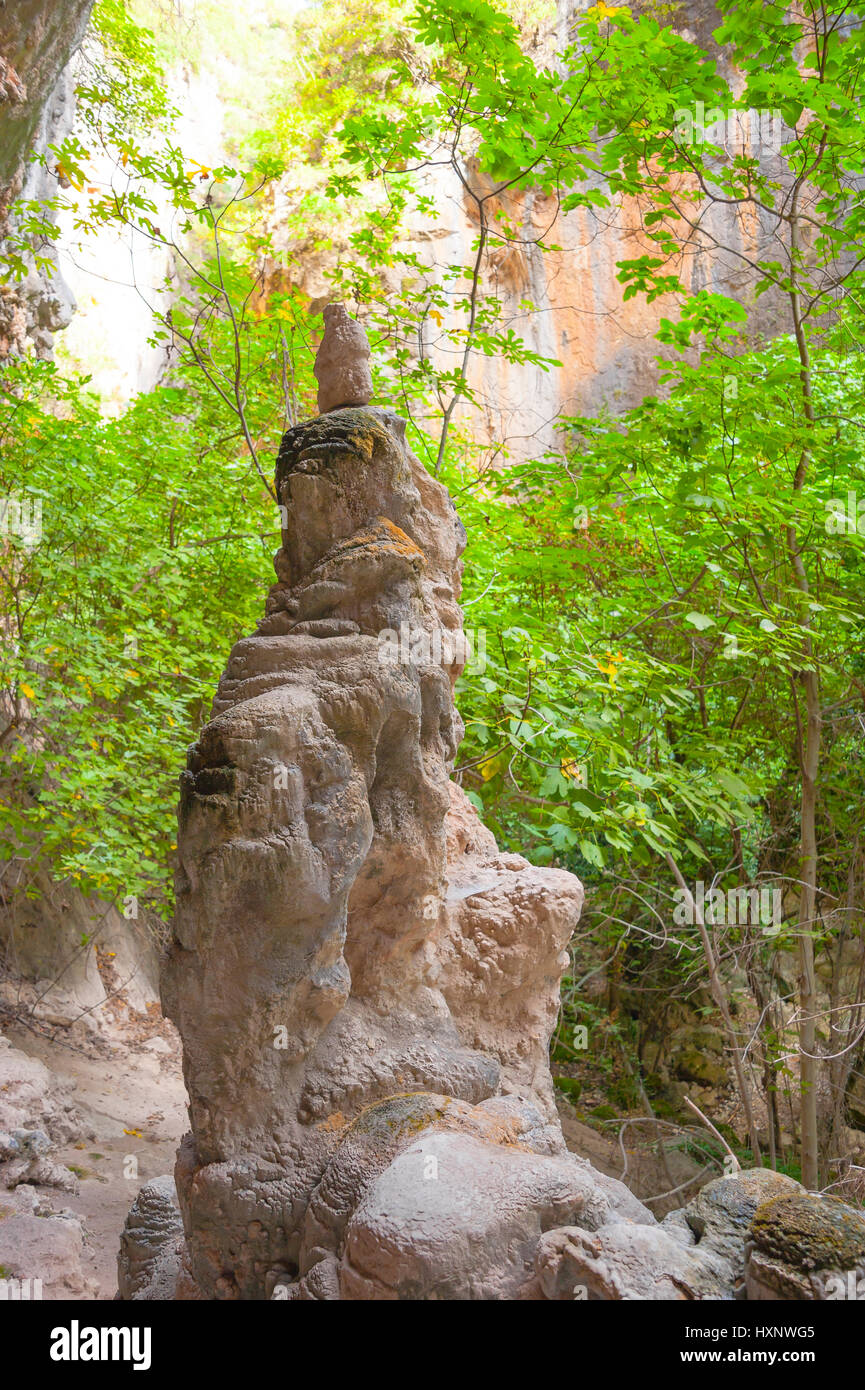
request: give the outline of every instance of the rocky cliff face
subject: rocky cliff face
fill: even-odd
[[[475,194],[493,198],[485,207],[492,227],[499,212],[522,233],[522,240],[492,247],[484,259],[482,289],[499,301],[502,326],[521,336],[532,351],[562,363],[546,371],[475,354],[469,375],[481,412],[467,402],[457,413],[475,436],[502,444],[514,458],[534,457],[561,444],[560,421],[570,415],[625,411],[659,388],[656,358],[666,355],[654,336],[662,317],[679,318],[676,298],[667,295],[649,304],[643,295],[625,301],[617,263],[658,251],[645,235],[644,209],[636,199],[608,209],[579,208],[562,215],[557,198],[532,191],[495,199],[495,185],[476,167],[463,172]],[[750,307],[749,332],[765,339],[790,329],[783,300],[772,292],[753,302],[754,275],[747,262],[770,256],[780,259],[774,221],[726,202],[711,207],[708,202],[694,209],[694,228],[670,268],[692,293],[704,289],[731,296]],[[431,172],[429,192],[440,212],[437,228],[422,232],[416,249],[441,275],[453,264],[471,265],[478,228],[476,204],[448,169]],[[785,135],[781,120],[744,113],[740,120],[726,123],[724,138],[729,155],[740,150],[759,157],[762,167],[779,179],[784,177],[778,152]],[[712,55],[735,90],[738,79],[711,36],[720,21],[712,0],[687,0],[661,20]],[[574,0],[558,0],[558,22],[549,42],[548,61],[573,41],[573,21],[586,6]],[[634,11],[651,9],[651,0],[635,0]],[[540,239],[555,250],[540,250]],[[453,365],[439,352],[441,365]]]
[[[13,229],[15,200],[22,198],[44,204],[56,195],[59,180],[53,171],[29,160],[33,153],[43,153],[70,130],[74,114],[74,85],[70,62],[83,38],[94,0],[9,0],[0,10],[0,240]],[[24,280],[0,287],[0,359],[32,342],[41,355],[50,351],[53,332],[69,323],[75,302],[57,269],[33,267]],[[40,247],[44,255],[50,248]]]

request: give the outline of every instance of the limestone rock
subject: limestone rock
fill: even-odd
[[[34,1297],[33,1281],[41,1281],[41,1297],[47,1300],[67,1299],[72,1295],[83,1298],[96,1297],[96,1287],[83,1273],[84,1232],[80,1222],[70,1213],[56,1214],[41,1206],[32,1188],[20,1187],[13,1193],[0,1192],[0,1265],[5,1280],[30,1281],[30,1297]]]
[[[592,1230],[604,1224],[611,1208],[589,1171],[570,1158],[539,1157],[513,1146],[492,1145],[465,1134],[435,1134],[409,1145],[368,1190],[349,1223],[339,1277],[340,1297],[358,1299],[518,1299],[537,1296],[534,1256],[543,1231],[579,1220]]]
[[[559,982],[568,962],[566,948],[583,904],[582,884],[564,870],[536,868],[518,854],[500,854],[493,837],[480,821],[461,788],[450,784],[451,805],[446,824],[448,843],[447,931],[440,947],[442,992],[463,1036],[502,1060],[502,1089],[539,1103],[547,1120],[558,1122],[546,1048],[560,1009]]]
[[[132,1206],[123,1231],[118,1256],[118,1287],[120,1298],[129,1300],[172,1299],[177,1296],[177,1284],[181,1273],[183,1253],[183,1231],[174,1182],[172,1176],[161,1176],[143,1185]]]
[[[348,1126],[312,1197],[304,1220],[300,1260],[301,1278],[294,1284],[287,1269],[271,1271],[271,1296],[302,1300],[509,1299],[545,1298],[534,1263],[540,1240],[547,1227],[573,1221],[592,1231],[621,1222],[654,1224],[654,1217],[616,1179],[600,1178],[590,1164],[564,1151],[550,1156],[549,1128],[533,1105],[512,1097],[496,1097],[473,1107],[447,1097],[418,1093],[393,1097],[367,1108]]]
[[[568,939],[578,918],[583,890],[571,874],[534,868],[519,856],[502,856],[449,775],[463,729],[452,696],[463,660],[432,641],[416,659],[382,660],[383,634],[460,632],[460,557],[465,538],[449,496],[405,447],[405,423],[389,412],[371,407],[341,410],[288,431],[276,467],[284,524],[276,576],[258,632],[235,645],[214,701],[212,719],[191,751],[181,787],[176,920],[162,979],[163,1006],[182,1034],[192,1133],[181,1147],[176,1173],[192,1277],[206,1298],[256,1298],[293,1286],[292,1296],[317,1296],[336,1287],[323,1266],[341,1258],[344,1232],[369,1183],[387,1172],[405,1136],[396,1121],[400,1093],[424,1092],[447,1109],[478,1143],[535,1146],[552,1179],[563,1146],[546,1059]],[[398,1139],[370,1141],[382,1103],[394,1105]],[[570,1164],[571,1181],[594,1184]],[[302,1270],[312,1281],[296,1292]]]
[[[745,1242],[752,1219],[759,1206],[768,1200],[801,1192],[801,1187],[794,1179],[770,1169],[759,1168],[716,1179],[705,1185],[685,1209],[666,1218],[664,1225],[685,1223],[703,1249],[715,1250],[729,1265],[732,1284],[736,1292],[741,1291],[744,1279]]]
[[[14,1149],[8,1156],[14,1157],[26,1154],[31,1157],[48,1152],[43,1143],[32,1137],[36,1132],[45,1133],[53,1145],[74,1142],[81,1138],[83,1131],[82,1121],[68,1092],[38,1059],[29,1057],[0,1034],[0,1130],[10,1135],[15,1142]]]
[[[803,1189],[792,1179],[767,1169],[754,1169],[712,1181],[684,1208],[670,1213],[660,1225],[609,1223],[594,1233],[573,1229],[551,1231],[542,1238],[536,1257],[542,1288],[549,1298],[573,1298],[575,1289],[584,1288],[587,1299],[668,1301],[736,1298],[744,1295],[745,1242],[752,1219],[766,1198],[800,1194]]]
[[[563,1226],[545,1233],[537,1245],[536,1266],[543,1297],[560,1300],[583,1299],[589,1301],[673,1301],[732,1298],[728,1266],[716,1252],[690,1247],[664,1226],[623,1222],[604,1225],[598,1232]]]
[[[325,330],[314,362],[314,374],[318,383],[317,405],[321,415],[341,408],[364,406],[370,402],[373,392],[370,364],[370,347],[365,331],[356,321],[351,319],[342,303],[327,305],[323,311]]]
[[[16,1150],[16,1155],[22,1155],[31,1158],[42,1157],[50,1153],[52,1146],[52,1141],[43,1129],[36,1128],[31,1130],[17,1129],[11,1137]]]
[[[821,1300],[865,1297],[865,1215],[838,1199],[800,1190],[773,1197],[758,1206],[751,1220],[745,1252],[747,1297],[756,1300]]]
[[[56,1188],[74,1195],[79,1194],[80,1184],[77,1177],[69,1168],[46,1157],[35,1156],[10,1163],[0,1168],[0,1182],[10,1190],[21,1184],[44,1186]]]

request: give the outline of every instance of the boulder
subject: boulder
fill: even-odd
[[[3,1142],[7,1147],[9,1159],[27,1154],[31,1158],[48,1153],[51,1145],[75,1142],[82,1137],[83,1125],[70,1094],[71,1088],[60,1083],[38,1059],[30,1057],[0,1035],[0,1130],[14,1142],[0,1141],[0,1157],[4,1156]]]
[[[365,406],[370,402],[373,392],[370,364],[370,348],[365,332],[348,314],[343,303],[328,304],[323,311],[325,330],[316,358],[314,371],[318,384],[317,404],[320,414],[347,407]]]
[[[23,1185],[10,1192],[0,1190],[0,1278],[5,1288],[0,1297],[55,1300],[96,1296],[96,1287],[83,1273],[84,1229],[74,1213],[68,1211],[54,1212],[32,1187]]]
[[[865,1299],[865,1215],[835,1197],[799,1190],[772,1197],[758,1206],[750,1222],[745,1251],[745,1275],[748,1299],[756,1300],[794,1300]]]

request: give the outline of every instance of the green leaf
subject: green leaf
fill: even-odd
[[[715,620],[709,616],[695,611],[691,611],[686,615],[684,620],[700,631],[704,630],[715,624]]]

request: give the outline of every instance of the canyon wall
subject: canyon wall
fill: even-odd
[[[30,157],[46,153],[50,145],[63,139],[73,125],[75,100],[72,60],[84,36],[94,0],[7,0],[0,11],[0,241],[15,230],[16,220],[13,206],[18,198],[44,205],[57,195],[59,179],[50,162],[46,167]],[[26,277],[0,286],[0,359],[32,343],[40,356],[50,352],[54,333],[69,323],[75,308],[74,297],[57,269],[53,243],[34,248],[49,260],[47,267],[31,263]]]
[[[561,214],[558,198],[531,191],[495,198],[495,184],[471,164],[463,171],[473,193],[491,198],[486,211],[492,226],[499,210],[521,234],[521,241],[492,247],[483,262],[482,291],[499,300],[502,331],[512,330],[533,351],[562,364],[541,372],[534,364],[517,365],[475,354],[469,375],[481,412],[468,402],[457,411],[470,433],[521,460],[562,444],[559,421],[571,415],[623,412],[659,388],[656,359],[667,354],[654,337],[662,317],[679,318],[676,298],[666,295],[649,304],[642,294],[626,300],[616,263],[658,251],[645,235],[643,217],[648,209],[633,199],[607,209],[578,208]],[[694,208],[694,227],[667,271],[679,274],[688,292],[707,290],[735,298],[749,307],[749,332],[756,342],[790,330],[783,299],[771,292],[754,301],[754,275],[747,261],[780,256],[774,221],[728,203],[705,203]],[[478,225],[477,205],[449,169],[431,170],[427,190],[440,211],[437,227],[415,228],[414,248],[441,278],[449,265],[472,265]],[[781,119],[745,113],[725,125],[723,139],[728,154],[740,151],[758,155],[763,169],[781,179],[780,147],[787,135]],[[657,17],[710,54],[735,91],[740,83],[711,36],[721,20],[711,0],[688,0]],[[549,61],[573,39],[573,21],[586,6],[559,0],[557,22],[545,43]],[[433,330],[426,349],[441,367],[453,367],[452,357]],[[649,0],[637,0],[631,10],[653,12]],[[539,240],[557,249],[542,251]],[[460,326],[455,316],[444,327]]]
[[[641,206],[635,203],[606,210],[577,209],[562,216],[555,199],[531,191],[504,199],[503,208],[524,234],[522,244],[492,247],[483,264],[482,289],[501,303],[500,329],[514,331],[533,352],[562,363],[545,371],[474,354],[469,375],[479,406],[460,405],[454,421],[475,438],[514,458],[526,458],[562,444],[561,421],[570,415],[625,410],[657,388],[656,356],[664,354],[654,337],[661,316],[677,317],[676,303],[668,297],[648,305],[642,295],[625,301],[616,262],[646,252]],[[63,284],[73,285],[83,310],[64,342],[115,409],[140,390],[150,390],[166,366],[165,353],[145,346],[150,327],[149,303],[164,309],[167,257],[110,232],[79,245],[71,213],[62,217],[59,254],[63,275],[18,292],[7,316],[6,342],[28,336],[45,349],[55,328],[69,319],[72,299]],[[725,206],[700,209],[699,226],[687,241],[676,266],[689,290],[710,289],[750,302],[752,276],[741,255],[757,256],[772,244],[774,230],[764,220]],[[407,226],[403,247],[418,254],[439,282],[451,266],[472,264],[477,210],[452,170],[429,170],[426,190],[437,206],[436,217]],[[178,140],[189,156],[212,167],[224,158],[226,98],[212,72],[172,72],[171,95],[181,111]],[[311,297],[313,310],[331,297],[327,274],[336,256],[348,252],[348,241],[338,235],[332,251],[321,251],[316,244],[334,228],[310,226],[309,248],[290,274]],[[709,0],[689,0],[669,16],[675,28],[725,62],[710,36],[719,19]],[[775,169],[783,128],[779,122],[743,121],[735,144],[758,152],[765,167]],[[567,44],[577,9],[572,0],[558,0],[557,15],[542,38],[535,59],[548,61]],[[446,315],[442,324],[423,324],[424,351],[443,369],[455,366],[454,349],[443,333],[463,324],[458,314]],[[286,272],[279,253],[297,250],[285,223],[286,203],[278,193],[272,211],[275,252],[271,284],[284,289]],[[787,327],[783,304],[768,294],[752,306],[751,332],[768,338]],[[476,192],[494,191],[481,172],[470,167],[464,171]],[[74,10],[86,19],[88,4],[67,4],[51,8],[67,16]],[[63,122],[69,119],[70,104],[49,104]],[[96,160],[94,178],[105,182],[111,171]],[[540,237],[561,249],[545,252],[535,242]],[[40,8],[31,2],[13,6],[18,11]]]

